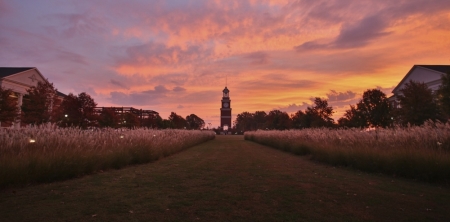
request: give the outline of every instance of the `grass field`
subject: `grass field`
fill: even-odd
[[[118,169],[129,165],[147,163],[163,158],[208,140],[214,139],[215,133],[211,131],[189,130],[158,130],[141,128],[131,130],[117,129],[83,130],[76,128],[59,128],[52,125],[44,125],[36,127],[29,127],[18,130],[10,129],[0,129],[0,189],[7,187],[15,187],[23,185],[51,182],[74,178],[99,171],[111,169]]]
[[[211,140],[155,162],[116,170],[112,170],[71,180],[0,191],[0,221],[246,221],[435,221],[450,221],[450,187],[443,185],[435,185],[374,174],[369,174],[344,168],[336,168],[314,162],[305,157],[298,156],[244,140],[242,136],[217,136],[215,140]]]
[[[346,129],[312,128],[308,129],[279,131],[273,130],[263,130],[244,132],[245,139],[256,142],[299,155],[307,155],[312,159],[335,166],[343,166],[374,173],[380,173],[431,182],[450,184],[450,124],[436,123],[430,122],[422,126],[398,127],[367,131],[359,129]]]

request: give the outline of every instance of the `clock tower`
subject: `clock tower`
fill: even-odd
[[[231,101],[229,97],[229,91],[226,86],[225,89],[223,91],[223,96],[221,101],[220,116],[221,120],[220,121],[220,127],[224,130],[230,129],[231,127],[231,107],[230,103]]]

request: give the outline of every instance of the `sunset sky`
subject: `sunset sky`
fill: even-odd
[[[220,102],[227,78],[234,121],[236,115],[244,111],[267,111],[278,109],[291,113],[304,109],[311,104],[311,97],[327,98],[336,111],[334,115],[335,120],[342,116],[343,111],[360,99],[364,90],[378,87],[390,96],[390,92],[414,64],[450,64],[450,0],[300,0],[296,1],[282,0],[185,0],[160,1],[136,0],[110,1],[92,0],[88,1],[70,0],[0,0],[0,67],[36,67],[64,94],[88,92],[100,106],[130,106],[158,111],[162,118],[167,118],[172,110],[183,117],[194,113],[215,127],[219,126]]]

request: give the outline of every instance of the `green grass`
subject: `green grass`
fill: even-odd
[[[249,141],[245,141],[242,136],[217,136],[215,139],[152,163],[114,170],[66,181],[5,190],[0,192],[0,214],[3,221],[249,221],[419,221],[448,221],[450,217],[450,187],[443,185],[436,185],[373,174],[369,174],[344,168],[337,168],[315,163],[306,158],[283,152]]]

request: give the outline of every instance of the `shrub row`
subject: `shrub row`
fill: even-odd
[[[421,127],[416,126],[404,128],[378,129],[369,131],[358,129],[313,129],[282,131],[267,131],[245,132],[245,139],[270,146],[281,150],[301,155],[309,155],[314,160],[334,165],[347,166],[369,172],[381,173],[432,182],[450,182],[450,124],[439,123],[435,124],[428,123]]]
[[[110,129],[98,130],[84,130],[73,128],[58,128],[47,124],[47,126],[33,127],[18,130],[0,129],[0,188],[16,185],[22,185],[36,183],[49,182],[77,177],[98,171],[113,168],[117,169],[132,164],[147,163],[175,153],[192,146],[215,138],[214,132],[210,131],[178,130],[154,130],[150,129],[118,130]]]

